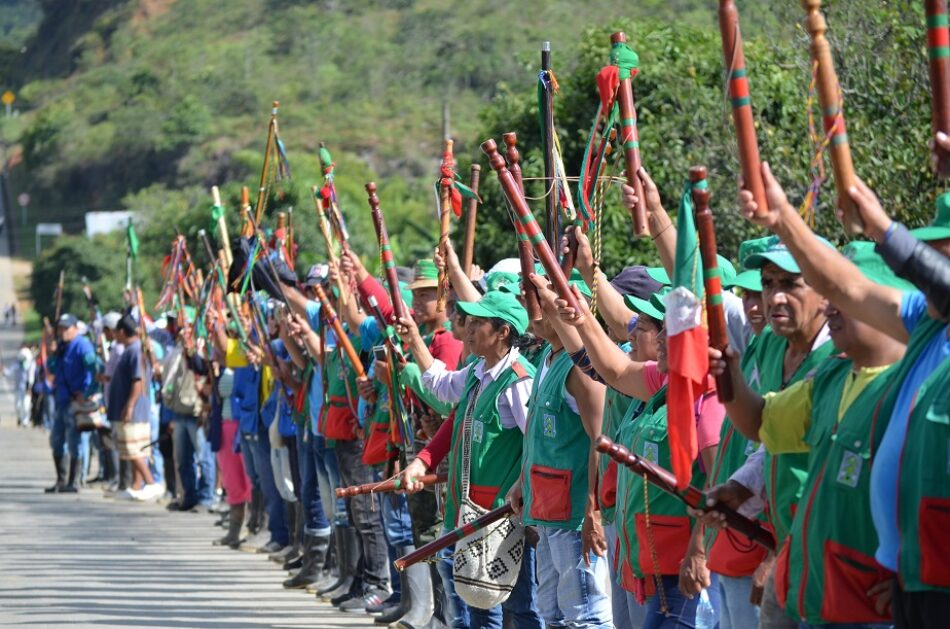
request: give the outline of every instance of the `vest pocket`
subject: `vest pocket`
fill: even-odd
[[[786,539],[777,558],[773,571],[773,582],[777,601],[781,609],[785,611],[789,587],[789,564],[790,546],[791,536],[785,538]]]
[[[877,615],[874,606],[874,600],[867,596],[867,591],[876,584],[888,580],[891,575],[871,557],[834,541],[828,540],[824,544],[823,588],[821,612],[822,621],[830,623],[886,623],[890,618]]]
[[[324,432],[324,438],[342,441],[350,441],[356,439],[355,429],[357,422],[348,406],[336,406],[331,402],[327,405]]]
[[[950,547],[947,543],[947,532],[950,528],[950,498],[924,497],[921,501],[918,512],[919,530],[919,547],[921,559],[920,569],[922,582],[928,585],[942,587],[950,587]]]
[[[602,508],[608,508],[616,506],[617,474],[617,463],[612,459],[608,464],[599,485],[598,492],[599,503]]]
[[[469,491],[469,497],[472,502],[485,509],[490,510],[494,508],[494,501],[498,498],[499,486],[490,486],[470,484]]]
[[[751,542],[743,536],[727,528],[718,531],[715,539],[708,553],[707,566],[717,573],[732,577],[742,577],[752,575],[757,567],[766,558],[766,551],[760,546]],[[772,526],[766,525],[770,530]]]
[[[654,574],[655,568],[651,551],[651,543],[654,550],[661,575],[679,575],[679,568],[689,544],[690,532],[690,518],[683,516],[673,516],[649,514],[650,530],[647,530],[646,513],[637,513],[635,517],[638,541],[638,560],[643,574]]]
[[[538,465],[532,465],[530,471],[531,486],[532,490],[530,515],[533,519],[552,522],[569,520],[571,513],[571,489],[572,471],[564,470]]]
[[[387,423],[369,423],[369,433],[367,436],[362,457],[362,462],[367,465],[375,465],[383,463],[388,460],[389,456],[388,446],[389,426]]]

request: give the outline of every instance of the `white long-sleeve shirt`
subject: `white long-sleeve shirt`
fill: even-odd
[[[474,369],[474,374],[480,381],[480,390],[484,391],[490,383],[497,379],[517,359],[520,354],[517,348],[512,348],[505,357],[489,369],[485,370],[485,360],[481,359],[474,365],[455,371],[448,371],[444,363],[437,358],[422,375],[423,384],[438,400],[449,403],[458,403],[463,395],[470,370]],[[533,378],[525,378],[517,381],[503,390],[498,399],[497,406],[502,426],[506,428],[518,427],[523,433],[526,428],[528,413],[527,405],[533,385]]]

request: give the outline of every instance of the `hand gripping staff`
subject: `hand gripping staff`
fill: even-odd
[[[925,0],[927,31],[927,41],[932,98],[932,116],[934,132],[950,133],[950,28],[946,0]],[[938,158],[937,171],[938,176],[945,177],[950,175],[950,154],[938,146],[936,152]]]
[[[756,215],[762,216],[767,213],[768,208],[761,171],[760,157],[751,104],[750,93],[737,10],[733,0],[719,0],[719,20],[725,67],[727,72],[727,91],[732,107],[732,113],[736,134],[743,185],[752,195],[757,206]]]
[[[336,488],[336,497],[350,497],[365,494],[384,493],[398,491],[403,489],[401,476],[396,478],[380,482]],[[426,486],[447,482],[447,474],[428,474],[413,479],[414,481],[423,483]]]
[[[536,287],[528,279],[531,273],[534,273],[534,252],[523,225],[516,220],[515,225],[518,238],[518,249],[522,280],[522,288],[525,305],[530,321],[540,320],[542,316],[539,298]],[[511,132],[503,134],[503,140],[507,147],[506,153],[508,165],[508,169],[515,181],[522,197],[524,197],[524,190],[522,173],[520,167],[520,154],[516,146],[517,140],[516,133]]]
[[[377,189],[375,182],[370,182],[365,185],[374,225],[378,238],[381,260],[387,283],[395,319],[409,318],[409,314],[402,299],[394,259],[378,197],[376,193]]]
[[[415,564],[425,560],[442,550],[456,544],[463,539],[513,514],[513,507],[507,503],[483,515],[469,523],[455,529],[443,536],[394,561],[394,567],[400,572]]]
[[[716,240],[712,213],[709,207],[710,194],[707,187],[699,183],[706,181],[707,169],[701,165],[689,168],[689,178],[692,185],[692,197],[695,209],[694,213],[696,225],[699,236],[699,246],[704,272],[704,283],[706,303],[706,312],[709,334],[709,345],[724,352],[728,345],[728,339],[725,315],[723,306],[721,273],[718,263]],[[731,375],[727,369],[716,379],[718,400],[723,403],[733,401],[733,392]]]
[[[320,230],[326,246],[328,257],[332,265],[336,266],[338,262],[338,257],[335,252],[330,231],[330,226],[329,221],[321,205],[321,197],[319,187],[315,185],[311,187]],[[343,276],[337,275],[336,281],[341,297],[341,301],[345,306],[348,302],[348,293],[343,284]]]
[[[455,163],[453,153],[453,140],[445,137],[439,179],[439,207],[440,229],[439,247],[444,257],[447,247],[447,243],[451,226],[451,213],[453,209],[454,202],[452,197],[455,174]],[[440,269],[438,275],[438,288],[437,311],[441,312],[445,310],[448,291],[448,276],[444,269]]]
[[[757,521],[747,518],[724,504],[718,503],[712,507],[707,507],[705,494],[697,488],[690,486],[683,492],[678,491],[675,476],[667,470],[654,464],[647,460],[630,452],[624,447],[601,435],[596,440],[595,447],[601,453],[609,456],[619,464],[623,465],[638,475],[646,477],[649,482],[665,492],[677,498],[693,509],[714,510],[724,515],[729,528],[743,535],[753,542],[770,551],[776,551],[776,542],[772,533],[760,525]]]
[[[822,111],[825,132],[830,135],[830,155],[834,176],[838,204],[843,213],[842,222],[847,232],[853,234],[861,233],[863,227],[855,205],[851,199],[848,190],[855,185],[855,174],[843,114],[843,103],[829,43],[825,35],[827,25],[824,17],[820,11],[821,0],[801,0],[802,7],[807,11],[806,27],[812,39],[810,50],[813,62],[817,64],[817,88],[819,104]]]
[[[514,209],[520,222],[537,253],[541,263],[560,298],[565,300],[568,306],[580,313],[580,305],[570,288],[557,260],[542,233],[538,224],[520,191],[517,183],[511,173],[507,168],[494,140],[489,139],[482,143],[481,148],[489,157],[491,166],[496,172],[499,181],[510,206]],[[524,278],[525,285],[529,282],[529,278]]]
[[[352,365],[358,378],[362,378],[366,377],[366,373],[361,361],[342,325],[336,312],[331,305],[325,292],[321,286],[315,284],[314,288],[318,299],[321,303],[321,310],[324,319],[333,329],[337,337],[339,342]]]
[[[635,73],[627,69],[621,69],[619,73],[619,83],[616,96],[620,110],[620,141],[623,149],[627,184],[634,188],[639,203],[631,209],[634,235],[638,237],[649,237],[646,215],[645,198],[642,184],[637,173],[641,166],[637,125],[637,118],[632,88],[632,79]],[[622,49],[630,50],[626,44],[626,36],[624,32],[617,32],[611,35],[611,63],[616,66],[620,63],[614,56]]]

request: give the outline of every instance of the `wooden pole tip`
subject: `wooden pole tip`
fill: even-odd
[[[613,44],[622,43],[626,43],[627,39],[625,32],[621,31],[617,31],[611,35],[611,43]]]
[[[365,188],[367,192],[371,195],[375,195],[377,190],[377,186],[376,186],[375,182],[369,182],[365,184]]]
[[[688,172],[690,181],[694,183],[701,181],[707,178],[707,167],[700,165],[690,167]]]

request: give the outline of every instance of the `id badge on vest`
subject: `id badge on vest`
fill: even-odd
[[[864,460],[861,455],[848,450],[844,450],[836,479],[838,483],[855,489],[859,483]]]
[[[555,439],[557,436],[556,415],[545,413],[542,418],[543,422],[543,434],[545,437]]]
[[[643,458],[654,464],[659,464],[659,444],[651,441],[644,441],[642,453]]]

